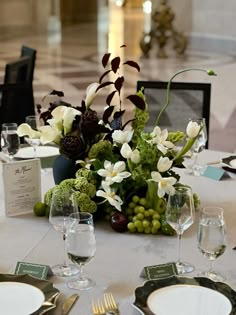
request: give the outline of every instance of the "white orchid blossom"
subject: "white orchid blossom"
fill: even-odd
[[[159,172],[165,172],[170,169],[173,163],[173,161],[172,161],[167,157],[160,157],[157,164],[157,168]]]
[[[201,126],[196,122],[190,121],[187,126],[186,131],[188,137],[191,138],[195,138],[198,134],[200,130]]]
[[[140,152],[136,149],[132,151],[132,150],[128,143],[124,143],[121,148],[120,152],[123,157],[127,159],[131,159],[132,162],[136,164],[140,162]]]
[[[167,129],[161,130],[160,127],[156,126],[151,134],[152,138],[152,143],[157,145],[158,150],[160,150],[164,155],[167,153],[168,149],[172,149],[174,148],[174,144],[172,142],[168,141],[167,142],[168,135],[168,131]]]
[[[98,175],[105,177],[105,181],[106,181],[108,185],[110,185],[114,183],[120,183],[124,180],[122,179],[128,178],[131,174],[125,170],[126,167],[125,162],[121,161],[119,161],[114,164],[113,164],[109,161],[105,160],[104,165],[104,169],[101,169],[97,171]]]
[[[115,130],[112,135],[112,138],[115,143],[121,143],[119,144],[129,143],[131,141],[133,134],[134,131],[133,130],[129,131]]]
[[[111,206],[114,206],[117,210],[121,211],[121,206],[123,203],[122,199],[117,195],[116,194],[115,190],[110,187],[107,183],[107,182],[102,181],[102,186],[103,190],[99,190],[96,192],[96,196],[104,198],[109,202]]]
[[[151,174],[152,180],[158,183],[158,186],[157,193],[159,197],[160,198],[164,197],[165,194],[168,194],[173,195],[175,191],[175,189],[173,186],[177,181],[177,179],[173,177],[162,177],[160,173],[155,171],[154,170]]]
[[[18,125],[17,131],[17,135],[18,133],[19,137],[27,136],[32,139],[39,139],[41,134],[40,132],[33,129],[26,123],[24,123],[19,126]]]
[[[86,97],[85,101],[86,107],[90,107],[95,97],[98,92],[96,92],[97,89],[99,85],[100,84],[96,82],[91,84],[87,87],[86,92]]]

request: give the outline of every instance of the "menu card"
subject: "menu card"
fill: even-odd
[[[34,205],[36,202],[41,200],[41,174],[40,169],[41,167],[39,159],[33,159],[31,160],[25,160],[17,162],[7,163],[3,163],[3,180],[4,190],[5,212],[7,216],[13,216],[28,213],[32,213]]]

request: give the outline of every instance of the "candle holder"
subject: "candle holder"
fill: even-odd
[[[187,45],[187,38],[181,33],[176,30],[173,25],[173,22],[175,18],[175,15],[172,9],[168,4],[168,0],[161,0],[160,5],[156,8],[154,12],[150,14],[151,19],[150,24],[150,31],[147,31],[148,26],[145,26],[143,35],[140,42],[140,46],[144,57],[149,57],[149,53],[152,48],[154,40],[158,43],[158,52],[157,56],[160,58],[167,58],[168,56],[165,49],[166,45],[171,41],[173,42],[173,48],[178,55],[183,55],[186,49]],[[149,14],[148,12],[145,12],[145,5],[144,7],[144,15]],[[147,22],[147,17],[144,17],[145,22]]]

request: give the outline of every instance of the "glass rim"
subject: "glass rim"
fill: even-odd
[[[0,126],[5,127],[18,127],[18,124],[14,122],[10,123],[4,123]]]
[[[220,215],[218,214],[223,215],[224,213],[224,209],[222,207],[216,206],[205,206],[207,207],[203,207],[201,210],[201,211],[203,214],[207,214],[211,215],[213,214]]]

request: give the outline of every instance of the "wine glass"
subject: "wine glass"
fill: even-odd
[[[188,120],[190,121],[188,122],[196,122],[200,127],[201,128],[199,133],[191,149],[192,156],[191,158],[193,162],[192,163],[190,168],[189,169],[189,173],[195,176],[201,176],[204,170],[204,167],[198,163],[198,154],[204,150],[207,140],[207,133],[206,129],[205,118],[192,118]]]
[[[11,163],[13,160],[14,155],[18,152],[18,151],[20,147],[20,139],[17,133],[17,124],[15,123],[4,123],[3,125],[2,123],[1,142],[1,148],[3,153],[9,157]]]
[[[91,213],[83,212],[78,212],[70,215],[70,224],[68,228],[67,236],[66,240],[66,244],[68,256],[71,260],[73,262],[78,264],[80,268],[79,278],[70,280],[67,284],[69,288],[73,289],[82,290],[89,289],[95,286],[95,281],[91,279],[84,276],[83,271],[83,266],[89,263],[93,258],[95,254],[96,248],[96,241],[94,231],[93,217]]]
[[[214,260],[220,256],[225,252],[226,246],[226,231],[223,213],[223,209],[219,207],[205,207],[201,212],[200,216],[198,233],[197,238],[198,247],[202,255],[207,258],[210,262],[210,269],[207,271],[200,274],[201,276],[205,276],[215,281],[224,281],[225,277],[221,274],[213,270],[213,266]]]
[[[190,187],[184,186],[179,186],[175,188],[175,192],[173,195],[169,195],[166,210],[166,220],[169,225],[175,230],[178,236],[178,261],[176,262],[176,266],[179,274],[182,274],[191,272],[195,269],[191,264],[184,262],[180,261],[180,251],[181,239],[183,232],[187,229],[193,224],[195,216],[195,211],[192,191]]]
[[[65,244],[67,229],[68,218],[70,214],[78,212],[78,208],[75,196],[72,191],[67,190],[63,191],[60,189],[55,189],[53,192],[50,208],[49,217],[49,222],[52,224],[56,231],[60,232],[62,234],[64,243],[64,260],[63,264],[59,264],[52,267],[52,270],[55,275],[62,276],[71,276],[79,272],[79,268],[75,265],[69,264],[67,262],[67,256]]]
[[[39,126],[40,126],[40,121],[38,116],[34,115],[29,115],[31,116],[26,116],[25,121],[32,129],[37,131]],[[34,151],[34,158],[37,158],[37,146],[39,146],[41,142],[39,138],[30,138],[29,136],[25,136],[25,140],[28,144],[32,146]]]

